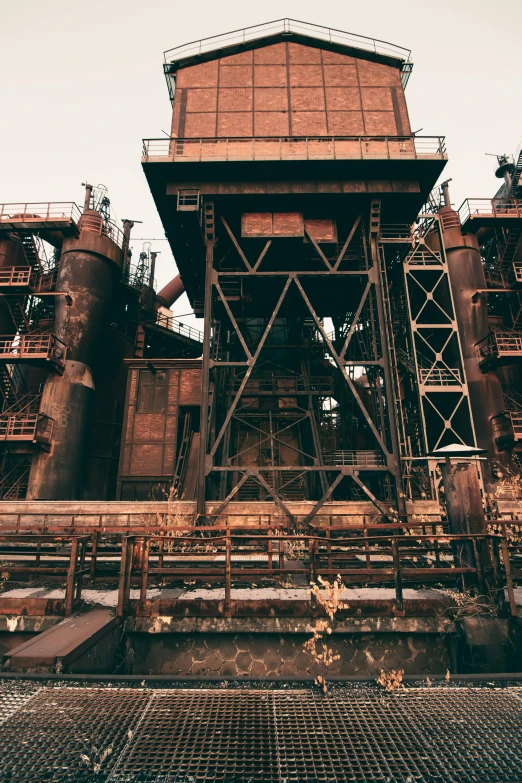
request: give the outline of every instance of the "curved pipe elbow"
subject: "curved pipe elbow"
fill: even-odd
[[[180,297],[185,291],[184,285],[179,274],[172,279],[169,283],[160,290],[156,296],[156,309],[163,306],[169,309]]]

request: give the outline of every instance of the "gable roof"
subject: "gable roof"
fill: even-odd
[[[282,41],[291,41],[314,47],[380,63],[398,68],[402,74],[403,87],[405,86],[412,69],[411,54],[409,50],[387,42],[291,19],[278,20],[188,43],[164,52],[164,71],[167,76],[175,74],[177,70],[199,63],[217,59],[246,51],[261,48]]]

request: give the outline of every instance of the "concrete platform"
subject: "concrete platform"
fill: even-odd
[[[22,672],[33,671],[63,672],[71,670],[71,665],[83,658],[81,670],[86,672],[89,668],[98,672],[100,659],[110,660],[111,641],[115,631],[121,624],[112,611],[104,608],[71,617],[38,634],[23,644],[9,651],[4,657],[2,670]],[[96,647],[101,646],[105,649],[96,651]],[[91,660],[90,668],[86,658]]]

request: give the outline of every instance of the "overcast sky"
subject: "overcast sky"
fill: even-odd
[[[411,49],[414,67],[406,92],[413,131],[422,128],[422,135],[445,135],[450,159],[443,176],[452,178],[451,195],[457,207],[465,197],[491,197],[499,184],[493,175],[495,160],[484,153],[514,153],[522,139],[522,103],[520,85],[522,66],[522,0],[366,0],[359,2],[336,0],[265,0],[261,2],[173,2],[169,0],[23,0],[0,0],[0,62],[2,77],[0,91],[0,202],[82,201],[82,181],[106,184],[117,217],[144,221],[134,229],[134,237],[163,237],[162,227],[140,166],[141,139],[159,137],[170,128],[170,103],[162,71],[163,51],[184,43],[285,16],[384,40]],[[152,248],[161,251],[157,276],[161,285],[175,274],[175,264],[166,241],[156,241]],[[178,314],[188,312],[186,297],[175,307]],[[142,248],[140,242],[134,244],[135,255]]]

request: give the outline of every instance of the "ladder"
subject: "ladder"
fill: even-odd
[[[184,483],[193,431],[192,426],[192,416],[190,412],[187,412],[184,417],[182,437],[178,457],[176,463],[173,479],[173,488],[175,497],[181,500]]]
[[[145,330],[142,324],[139,324],[137,328],[136,333],[134,353],[134,358],[143,358],[144,354],[145,342]]]

